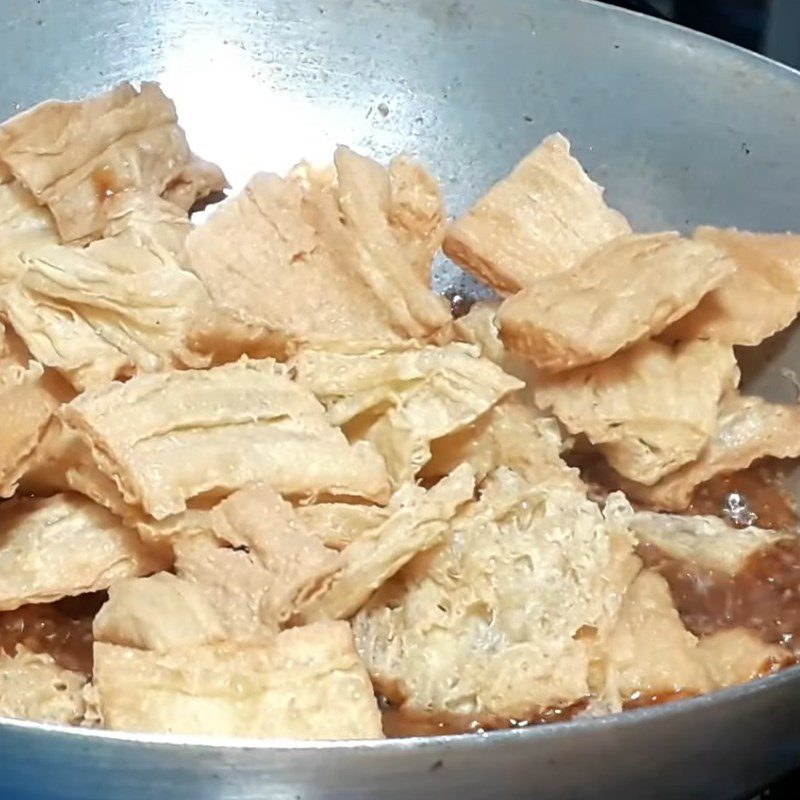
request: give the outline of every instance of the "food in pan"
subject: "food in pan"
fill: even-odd
[[[303,163],[284,176],[259,173],[197,225],[189,216],[198,203],[217,202],[228,185],[220,168],[193,154],[170,101],[156,84],[124,85],[88,101],[45,103],[0,125],[0,676],[0,715],[128,732],[258,738],[347,739],[494,729],[607,713],[699,695],[791,666],[800,647],[800,549],[793,510],[772,480],[761,479],[765,460],[800,457],[800,405],[778,405],[742,393],[734,345],[755,345],[789,325],[800,311],[800,237],[700,228],[692,235],[634,232],[557,135],[549,137],[460,218],[448,223],[437,181],[414,160],[400,155],[386,166],[341,147],[322,170]],[[497,294],[456,317],[431,287],[431,263],[440,249]]]

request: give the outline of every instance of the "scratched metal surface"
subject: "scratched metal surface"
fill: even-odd
[[[458,212],[545,134],[559,129],[572,138],[578,155],[638,228],[686,228],[701,222],[779,231],[798,227],[800,81],[796,74],[720,43],[611,9],[571,0],[186,0],[0,0],[0,116],[49,97],[77,98],[125,79],[159,79],[173,96],[196,151],[223,164],[237,187],[256,169],[284,170],[301,157],[324,162],[338,141],[385,158],[402,149],[420,154],[442,179],[451,212]],[[733,799],[755,789],[800,759],[800,677],[793,671],[745,687],[694,701],[605,720],[478,737],[356,745],[291,747],[269,744],[200,746],[53,730],[25,724],[0,724],[0,796],[12,800],[52,798],[342,798],[458,797],[549,798],[628,797]],[[745,354],[750,386],[776,399],[791,399],[791,385],[778,374],[779,367],[798,363],[799,339],[789,332],[768,351]],[[470,289],[453,266],[439,264],[437,287]]]

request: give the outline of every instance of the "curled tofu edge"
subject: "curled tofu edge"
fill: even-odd
[[[343,567],[327,589],[300,610],[299,619],[306,623],[322,619],[346,619],[356,613],[375,591],[417,555],[439,545],[448,534],[450,522],[460,508],[472,498],[475,486],[474,476],[469,465],[462,465],[429,490],[409,484],[401,488],[390,503],[390,516],[382,525],[364,533],[342,551]]]
[[[578,161],[570,155],[570,142],[559,133],[548,137],[470,209],[449,226],[443,244],[444,252],[457,264],[502,295],[516,292],[543,276],[567,271],[578,264],[596,248],[618,236],[629,234],[632,230],[623,215],[607,206],[603,198],[604,190],[590,179]]]
[[[208,532],[179,537],[174,538],[175,568],[178,577],[193,584],[200,590],[223,625],[226,640],[243,643],[261,643],[272,640],[278,631],[277,618],[262,615],[263,602],[272,577],[255,554],[228,546]]]
[[[710,243],[689,240],[671,232],[618,237],[592,253],[578,266],[567,272],[538,279],[502,303],[498,318],[502,340],[508,349],[533,361],[539,369],[557,372],[602,361],[635,342],[658,335],[670,324],[695,308],[704,296],[721,285],[736,272],[735,262]]]
[[[464,428],[504,397],[522,388],[522,382],[504,372],[490,360],[480,357],[475,346],[453,343],[442,347],[370,348],[365,344],[353,346],[353,352],[339,353],[329,350],[302,349],[291,363],[296,372],[298,382],[308,387],[326,405],[328,418],[334,424],[343,425],[350,439],[370,442],[384,457],[393,485],[398,487],[414,477],[431,457],[430,442]]]
[[[281,632],[271,643],[256,646],[226,643],[160,653],[97,643],[94,648],[95,676],[100,712],[107,728],[113,730],[227,737],[299,739],[382,739],[381,718],[370,680],[357,654],[347,622],[324,622]]]
[[[235,547],[245,547],[263,563],[265,571],[265,587],[260,602],[261,619],[275,620],[276,626],[281,625],[301,608],[325,593],[345,562],[344,558],[334,551],[327,549],[322,542],[307,529],[292,507],[267,483],[249,485],[231,495],[214,508],[211,514],[211,527],[216,537]]]

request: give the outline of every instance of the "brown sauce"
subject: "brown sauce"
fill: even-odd
[[[7,655],[13,655],[17,646],[21,645],[36,653],[48,653],[63,668],[91,674],[92,668],[92,620],[108,595],[100,592],[72,598],[66,598],[55,603],[27,605],[13,611],[0,612],[0,647]]]
[[[699,486],[686,513],[693,515],[713,515],[720,516],[735,525],[744,526],[751,524],[762,528],[778,530],[794,530],[798,525],[798,515],[795,505],[775,473],[770,473],[765,466],[757,466],[734,474],[719,476]],[[737,501],[733,504],[747,511],[741,517],[731,513],[732,496]]]
[[[91,179],[97,198],[101,203],[105,200],[113,196],[121,190],[118,177],[112,168],[107,165],[94,169],[91,175]]]
[[[659,571],[669,583],[673,600],[686,627],[696,635],[701,636],[740,626],[756,631],[765,641],[790,645],[800,636],[800,541],[788,540],[754,553],[736,575],[702,567],[694,563],[673,559],[653,545],[641,545],[638,550],[646,565]]]
[[[572,719],[587,707],[587,703],[583,701],[561,709],[552,709],[542,713],[533,713],[522,719],[510,719],[505,717],[489,716],[477,719],[469,715],[461,715],[444,712],[426,713],[394,707],[382,697],[379,702],[382,712],[384,734],[389,738],[399,738],[419,736],[457,735],[528,727],[532,725],[546,724]]]

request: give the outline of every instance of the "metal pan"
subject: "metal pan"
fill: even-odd
[[[418,152],[443,180],[450,209],[456,213],[546,133],[559,129],[571,137],[582,160],[636,227],[647,229],[715,224],[770,230],[798,229],[800,75],[745,52],[650,19],[575,0],[126,0],[3,0],[0,31],[0,115],[49,97],[79,97],[127,78],[158,78],[174,98],[197,151],[223,164],[236,185],[257,168],[283,170],[301,157],[324,160],[335,142],[345,142],[383,157],[403,149]],[[460,798],[702,798],[732,800],[751,792],[800,761],[800,670],[699,699],[614,717],[480,736],[358,744],[201,743],[62,730],[26,723],[0,722],[0,798],[149,800],[365,798],[446,797]],[[768,353],[749,354],[750,386],[780,400],[793,400],[791,386],[779,377],[778,367],[799,363],[800,337],[790,332]],[[437,286],[470,291],[468,281],[444,263],[437,270]]]

